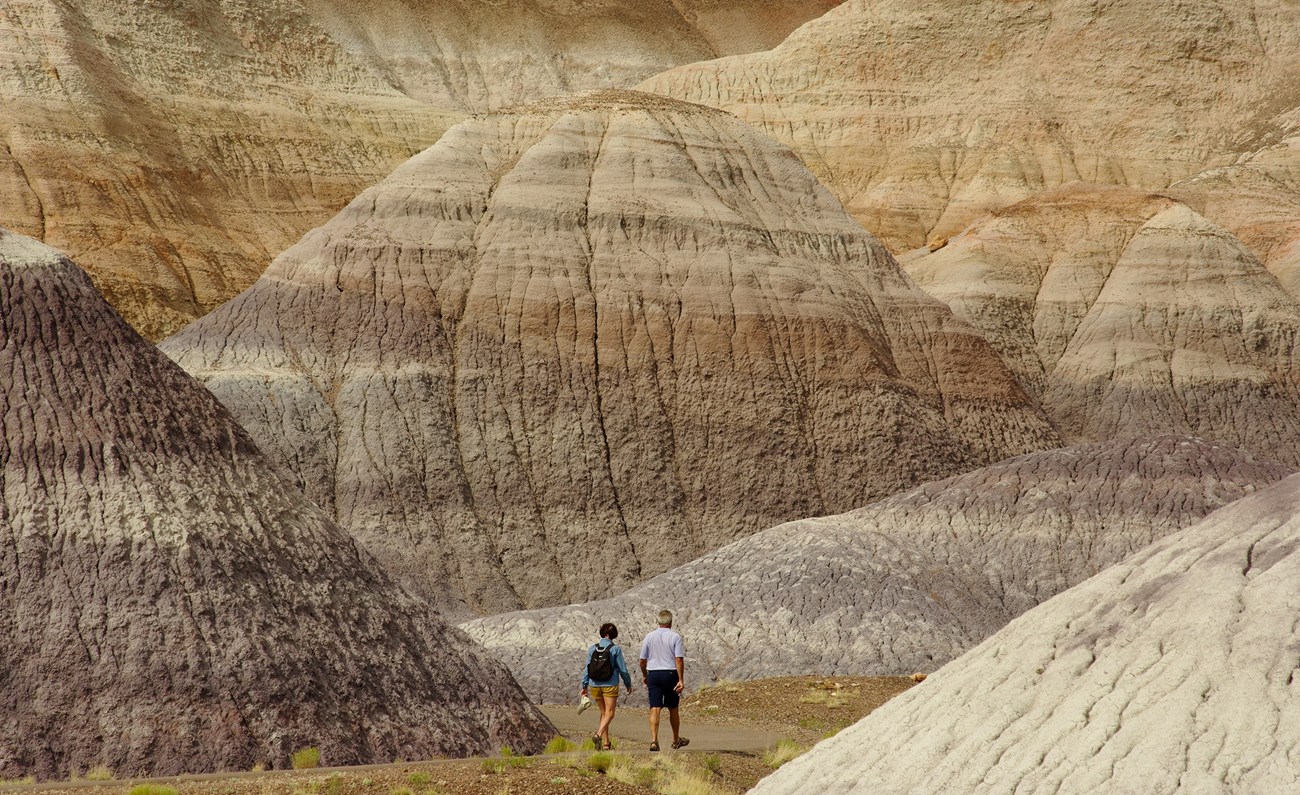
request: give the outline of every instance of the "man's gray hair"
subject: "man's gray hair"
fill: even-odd
[[[672,625],[673,621],[673,615],[670,610],[664,609],[659,612],[658,617],[658,624],[662,627],[667,627]]]

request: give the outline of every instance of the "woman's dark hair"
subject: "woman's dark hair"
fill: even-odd
[[[615,624],[607,622],[601,625],[599,632],[601,638],[608,638],[612,640],[618,638],[618,630]]]

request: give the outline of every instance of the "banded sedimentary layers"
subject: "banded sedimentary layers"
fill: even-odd
[[[1216,509],[1285,477],[1289,469],[1233,449],[1176,436],[1092,444],[1031,454],[917,488],[847,514],[787,523],[734,543],[611,598],[576,605],[491,616],[461,626],[505,662],[532,699],[551,703],[573,699],[584,651],[602,622],[618,624],[626,647],[634,652],[660,608],[672,609],[687,643],[691,687],[713,680],[798,675],[879,675],[929,671],[961,654],[1027,610],[1159,538],[1192,524]]]
[[[352,540],[267,464],[246,434],[212,396],[127,326],[73,263],[38,242],[0,230],[0,633],[0,777],[63,778],[102,764],[120,776],[248,769],[257,762],[286,768],[291,751],[313,744],[328,764],[392,761],[394,757],[482,754],[502,745],[537,750],[552,732],[503,667],[389,578]]]
[[[0,223],[68,251],[91,272],[97,286],[137,329],[154,340],[174,331],[252,284],[269,260],[470,112],[583,88],[627,85],[676,64],[770,45],[802,21],[835,4],[827,0],[786,3],[752,0],[728,11],[711,0],[571,3],[563,0],[507,3],[320,0],[199,0],[183,3],[143,3],[136,0],[8,0],[0,15]]]
[[[1091,440],[1157,433],[1191,434],[1246,449],[1291,466],[1300,466],[1300,365],[1295,354],[1300,327],[1300,304],[1237,238],[1171,198],[1123,189],[1073,185],[1040,195],[981,219],[939,251],[906,261],[908,271],[926,291],[948,303],[957,314],[980,328],[1070,440]]]
[[[905,0],[851,0],[800,28],[774,50],[679,67],[643,83],[640,88],[726,109],[795,148],[855,217],[896,251],[918,247],[937,236],[952,236],[977,217],[1045,189],[1079,180],[1157,190],[1211,167],[1228,165],[1289,133],[1300,62],[1294,56],[1300,41],[1295,0],[1270,0],[1247,4],[1217,1],[1126,0],[1102,4],[1085,0],[1045,3],[949,0],[919,4]]]
[[[1296,476],[1216,512],[1197,525],[1165,539],[1036,608],[914,688],[760,782],[754,793],[949,793],[953,792],[1160,793],[1189,792],[1282,793],[1300,788],[1300,684],[1297,680],[1300,596],[1300,476]]]
[[[921,482],[1057,443],[1057,436],[983,338],[912,284],[879,242],[849,218],[793,154],[723,112],[634,92],[605,92],[466,121],[285,253],[251,289],[164,344],[164,350],[213,389],[268,454],[292,469],[312,497],[389,564],[433,589],[448,610],[498,611],[578,601],[625,587],[778,521],[847,509]]]

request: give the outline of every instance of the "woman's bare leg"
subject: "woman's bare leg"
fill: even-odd
[[[601,709],[601,720],[597,734],[601,736],[606,744],[610,744],[610,738],[609,729],[615,714],[618,700],[618,695],[610,696],[606,695],[602,700]]]

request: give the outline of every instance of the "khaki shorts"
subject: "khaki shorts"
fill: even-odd
[[[595,701],[599,701],[604,698],[610,698],[617,699],[619,694],[619,687],[616,685],[603,687],[590,686],[588,690],[590,698]]]

